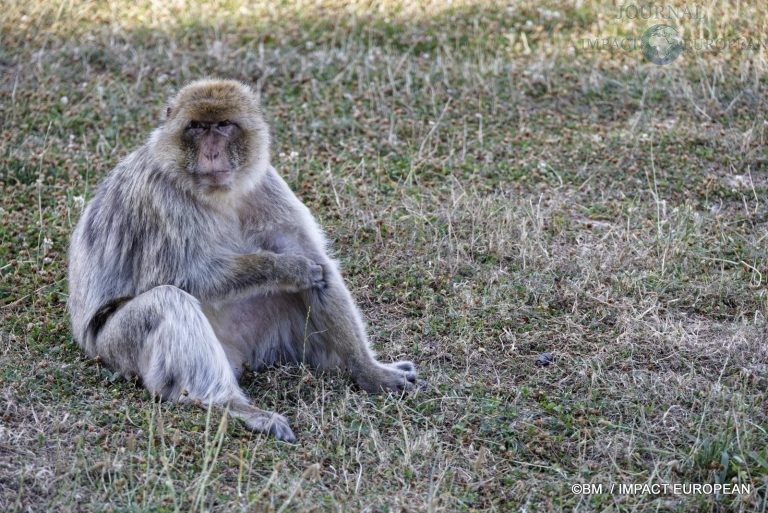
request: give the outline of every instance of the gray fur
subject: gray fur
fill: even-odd
[[[317,369],[345,368],[362,388],[370,392],[413,389],[416,385],[416,371],[413,363],[380,364],[369,348],[362,318],[340,274],[337,262],[329,257],[324,236],[312,216],[267,161],[268,139],[264,122],[260,118],[249,124],[264,132],[254,135],[247,166],[239,169],[235,186],[225,190],[197,190],[186,177],[188,161],[183,166],[165,157],[171,128],[160,127],[144,145],[122,161],[101,183],[72,235],[69,258],[69,307],[74,337],[85,351],[126,376],[139,376],[145,387],[171,401],[224,404],[251,429],[272,434],[282,440],[296,440],[284,417],[252,406],[236,382],[244,367],[256,370],[275,364],[303,362]]]

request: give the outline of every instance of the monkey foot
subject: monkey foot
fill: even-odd
[[[359,386],[370,393],[391,392],[408,391],[420,388],[423,381],[418,380],[418,374],[415,365],[409,361],[400,361],[388,364],[376,363],[374,368],[363,372],[355,378]]]

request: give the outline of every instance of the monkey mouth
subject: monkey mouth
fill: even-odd
[[[198,175],[201,181],[210,186],[217,187],[225,187],[231,185],[233,179],[234,171],[230,169],[215,169],[204,172]]]

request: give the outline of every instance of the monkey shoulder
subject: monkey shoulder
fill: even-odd
[[[216,233],[211,221],[198,214],[199,208],[190,196],[183,193],[151,157],[146,147],[142,147],[123,159],[100,184],[79,223],[80,257],[88,262],[93,274],[110,280],[115,288],[129,294],[157,285],[176,282],[194,257],[200,259],[210,245],[199,239],[201,233]]]

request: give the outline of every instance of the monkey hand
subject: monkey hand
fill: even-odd
[[[286,266],[285,273],[289,287],[296,291],[306,290],[316,288],[326,288],[325,271],[323,266],[301,255],[284,255]]]
[[[274,436],[278,440],[290,443],[296,443],[296,438],[288,423],[287,419],[283,416],[272,412],[258,410],[249,415],[240,415],[249,430],[263,433]]]

